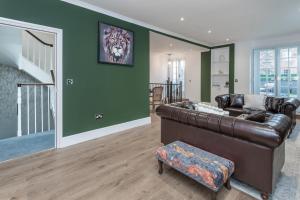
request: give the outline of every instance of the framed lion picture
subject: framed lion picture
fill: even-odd
[[[113,64],[126,65],[132,66],[134,63],[134,47],[133,49],[134,43],[134,32],[118,27],[111,25],[105,23],[99,22],[99,41],[98,62],[103,63]]]

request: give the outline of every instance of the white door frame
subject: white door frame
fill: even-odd
[[[46,32],[55,34],[56,35],[55,40],[56,52],[56,78],[55,82],[56,92],[56,115],[55,124],[56,148],[61,148],[63,133],[63,66],[62,62],[63,54],[63,30],[61,29],[45,26],[21,21],[0,17],[0,25],[15,26],[13,27],[24,29],[30,29],[42,32]]]

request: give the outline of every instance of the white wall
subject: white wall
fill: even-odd
[[[152,52],[150,54],[150,83],[165,83],[168,77],[168,55],[162,53]]]
[[[173,56],[171,57],[174,58],[185,59],[186,63],[185,72],[185,98],[194,101],[200,101],[201,97],[201,60],[201,52],[197,51],[191,51],[183,55]],[[165,53],[150,52],[150,83],[165,83],[168,77],[168,55]]]
[[[256,48],[274,47],[278,46],[282,46],[296,44],[300,44],[300,34],[293,34],[291,35],[281,36],[279,37],[271,38],[260,40],[240,42],[236,43],[235,50],[235,78],[238,79],[238,82],[235,82],[235,93],[251,93],[251,67],[252,63],[251,62],[252,50]]]
[[[3,64],[15,67],[18,67],[21,57],[22,50],[21,41],[22,41],[21,34],[21,30],[14,28],[13,28],[6,26],[0,26],[0,64]]]
[[[185,97],[193,101],[200,101],[201,99],[201,52],[190,52],[185,56],[186,62],[185,81],[186,84],[185,89]]]

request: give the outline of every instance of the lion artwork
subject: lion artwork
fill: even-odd
[[[107,26],[103,31],[104,35],[103,36],[103,48],[105,53],[105,57],[106,61],[113,63],[126,64],[128,64],[128,60],[131,49],[132,42],[131,39],[132,38],[129,33],[125,30],[117,27],[111,26]]]

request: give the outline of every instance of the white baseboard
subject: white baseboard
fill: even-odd
[[[151,123],[151,119],[150,117],[146,117],[146,118],[139,119],[111,126],[93,130],[76,134],[71,136],[63,137],[61,142],[58,148],[64,148],[73,145],[83,142],[99,138],[108,135],[113,134],[130,129],[141,126],[146,125]]]

